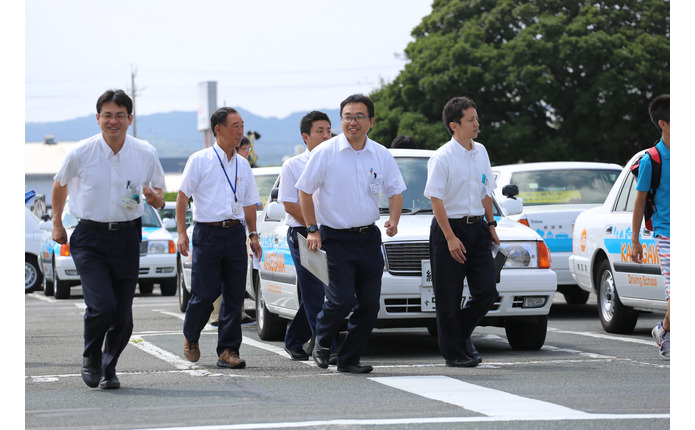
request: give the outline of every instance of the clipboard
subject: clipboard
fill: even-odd
[[[310,272],[326,285],[328,285],[329,281],[326,252],[320,248],[315,251],[308,250],[307,240],[304,236],[298,233],[297,235],[301,265],[305,267]]]
[[[500,275],[501,271],[505,264],[508,258],[508,254],[506,250],[493,243],[492,252],[495,270],[496,276],[496,283],[500,283]]]

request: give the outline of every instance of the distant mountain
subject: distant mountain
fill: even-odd
[[[197,130],[197,112],[172,111],[174,112],[137,116],[137,137],[149,141],[158,151],[160,158],[165,159],[187,158],[191,154],[203,147],[203,133]],[[299,123],[305,112],[294,113],[282,119],[276,117],[264,118],[240,108],[236,108],[242,116],[246,131],[254,131],[261,135],[253,147],[258,156],[258,166],[280,165],[284,155],[294,155],[294,146],[303,144],[299,130]],[[30,142],[43,141],[46,135],[54,135],[56,142],[67,141],[77,141],[98,133],[99,129],[94,114],[84,117],[58,122],[34,123],[25,123],[25,141]],[[323,110],[330,116],[334,132],[340,132],[339,109]],[[134,133],[131,125],[129,133]]]

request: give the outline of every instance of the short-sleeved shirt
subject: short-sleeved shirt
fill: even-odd
[[[434,197],[439,199],[443,202],[448,218],[459,218],[465,216],[485,215],[485,211],[481,200],[487,196],[492,197],[492,192],[496,186],[487,151],[483,145],[474,141],[472,150],[467,150],[453,138],[448,142],[437,149],[428,162],[428,177],[424,192],[425,197],[430,198]]]
[[[68,192],[70,203],[70,211],[75,217],[99,222],[118,222],[129,221],[140,217],[144,214],[142,186],[165,189],[165,176],[155,148],[145,141],[126,135],[125,142],[116,155],[99,133],[79,142],[78,146],[69,152],[54,179],[62,186],[68,185]],[[121,203],[124,197],[132,199],[134,194],[138,195],[139,203],[131,209]]]
[[[655,194],[655,213],[651,216],[652,224],[655,234],[659,234],[670,238],[670,150],[664,143],[662,138],[656,146],[661,157],[662,165],[662,170],[660,182]],[[649,155],[645,153],[640,162],[636,191],[649,191],[651,186],[652,167]]]
[[[299,204],[299,192],[295,185],[305,168],[311,153],[308,149],[301,153],[285,161],[282,166],[280,184],[278,196],[278,201],[284,203],[294,203]],[[294,227],[302,227],[303,225],[296,220],[289,212],[286,212],[285,221],[287,226]]]
[[[233,206],[236,200],[242,207],[255,206],[260,200],[252,169],[248,161],[235,152],[230,161],[216,142],[213,146],[198,151],[190,156],[185,166],[181,183],[179,190],[189,197],[193,197],[193,219],[198,222],[217,222],[232,219],[244,220],[244,212],[234,213]]]
[[[318,223],[335,229],[342,229],[369,225],[380,218],[378,199],[381,191],[388,199],[404,191],[406,187],[399,169],[393,156],[385,147],[368,138],[363,149],[357,152],[353,149],[344,134],[339,135],[322,143],[312,151],[308,163],[296,185],[299,190],[309,194],[319,191],[315,203],[315,210]]]

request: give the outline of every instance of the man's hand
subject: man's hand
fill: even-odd
[[[386,234],[390,237],[392,237],[396,235],[398,231],[398,228],[397,223],[392,222],[389,218],[389,220],[385,222],[384,226],[386,229]]]
[[[186,257],[188,256],[189,250],[189,239],[186,232],[184,230],[183,232],[179,232],[177,243],[177,248],[180,254]]]
[[[52,239],[57,243],[61,245],[63,245],[67,243],[67,234],[65,229],[63,225],[62,224],[56,225],[54,224],[52,232]]]
[[[316,251],[317,249],[321,249],[322,246],[320,233],[317,231],[318,232],[311,233],[307,233],[307,243],[308,249],[312,251]]]
[[[252,235],[249,239],[249,244],[254,256],[260,260],[262,257],[262,248],[259,242],[257,233],[256,235]]]
[[[634,242],[633,240],[631,251],[631,256],[633,261],[640,264],[643,262],[643,249],[641,243],[638,242],[640,241]]]
[[[462,243],[456,236],[451,237],[453,238],[447,240],[449,250],[451,255],[454,260],[462,264],[466,261],[465,253],[467,252],[464,245]]]
[[[144,185],[143,186],[143,195],[148,204],[154,208],[160,208],[163,206],[164,202],[163,194],[163,190],[156,188],[152,189]]]

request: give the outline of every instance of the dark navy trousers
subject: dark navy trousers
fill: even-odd
[[[316,320],[316,342],[323,347],[330,348],[346,318],[352,310],[347,326],[347,332],[339,351],[338,362],[342,367],[359,363],[361,354],[376,323],[380,304],[381,282],[384,266],[384,261],[381,249],[381,232],[376,226],[363,233],[359,233],[333,229],[326,226],[320,226],[322,248],[326,251],[329,275],[329,284],[326,288],[326,298]]]
[[[198,342],[202,330],[207,323],[213,309],[213,303],[221,294],[222,300],[219,317],[217,354],[220,355],[228,348],[238,353],[242,341],[241,326],[241,310],[244,300],[248,257],[247,253],[245,227],[240,223],[228,228],[197,223],[193,231],[192,250],[191,297],[187,306],[183,327],[183,332],[188,342]]]
[[[452,230],[467,250],[465,264],[459,263],[451,257],[446,239],[435,217],[433,217],[430,230],[430,258],[436,305],[436,317],[440,350],[446,360],[457,360],[467,356],[463,348],[464,340],[470,337],[474,329],[494,304],[498,294],[496,287],[496,276],[491,250],[492,236],[485,221],[469,224],[462,220],[449,219]],[[468,281],[471,298],[461,307],[464,278]]]
[[[121,230],[110,230],[100,227],[78,223],[70,238],[70,251],[80,276],[86,309],[84,316],[84,347],[83,356],[101,357],[102,366],[105,378],[112,378],[115,374],[118,358],[127,345],[133,329],[132,304],[139,273],[139,249],[142,236],[140,219],[137,226]]]
[[[318,314],[322,308],[325,296],[325,285],[315,276],[306,269],[301,263],[299,252],[298,233],[305,237],[307,236],[306,227],[289,227],[287,233],[287,239],[292,259],[294,263],[300,295],[300,304],[296,314],[289,326],[285,338],[285,344],[288,349],[293,350],[301,350],[303,344],[311,340],[316,334],[316,319]]]

